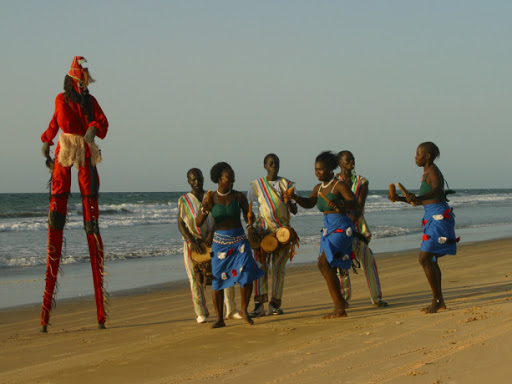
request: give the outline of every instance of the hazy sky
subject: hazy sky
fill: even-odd
[[[265,153],[276,152],[281,160],[281,175],[296,181],[299,189],[311,189],[316,182],[313,169],[315,156],[323,150],[351,149],[356,158],[356,169],[370,179],[370,188],[383,189],[391,182],[400,181],[412,189],[418,188],[422,171],[413,163],[416,146],[423,141],[434,141],[441,149],[439,165],[452,188],[511,188],[510,165],[512,78],[512,1],[275,1],[170,1],[17,1],[0,2],[1,87],[0,92],[0,192],[46,192],[47,173],[42,155],[40,138],[53,114],[55,96],[62,91],[63,80],[75,55],[83,55],[96,82],[89,87],[110,120],[109,132],[105,140],[97,140],[103,154],[103,162],[98,167],[103,191],[181,191],[187,189],[185,173],[190,167],[201,167],[207,179],[206,187],[213,188],[208,176],[211,166],[218,161],[229,161],[236,173],[236,189],[246,190],[250,181],[265,174],[262,164]],[[73,171],[73,191],[77,191],[77,176]]]

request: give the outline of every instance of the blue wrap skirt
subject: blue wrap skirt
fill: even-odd
[[[437,254],[439,257],[447,254],[456,255],[457,240],[454,229],[455,225],[455,221],[453,213],[451,209],[447,203],[443,201],[438,203],[430,204],[424,206],[425,212],[423,219],[423,235],[421,249],[423,251]]]
[[[233,286],[237,283],[241,286],[248,284],[264,276],[264,272],[259,268],[253,256],[249,242],[242,227],[229,230],[215,230],[212,248],[212,272],[213,276],[212,285],[212,290],[219,290]]]
[[[350,269],[352,264],[352,250],[354,227],[352,220],[345,214],[340,214],[332,213],[330,214],[324,214],[324,227],[322,232],[320,248],[320,254],[325,253],[327,260],[331,266],[344,269]]]

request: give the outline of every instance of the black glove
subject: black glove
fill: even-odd
[[[91,143],[93,142],[96,135],[96,127],[92,126],[90,126],[87,131],[85,135],[84,134],[84,139],[86,143]]]
[[[48,158],[50,155],[50,144],[46,142],[44,142],[44,143],[41,150],[43,157]]]

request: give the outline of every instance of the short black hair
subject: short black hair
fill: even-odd
[[[267,154],[264,158],[264,163],[263,163],[265,167],[267,160],[271,157],[272,157],[278,161],[278,162],[280,161],[278,156],[277,155],[273,153],[271,153]]]
[[[211,169],[210,173],[211,181],[214,183],[218,183],[219,180],[222,174],[225,170],[232,170],[232,167],[226,162],[219,162],[214,165]]]
[[[201,170],[197,168],[192,168],[187,171],[187,179],[190,175],[190,174],[195,172],[196,173],[201,176],[203,176]]]
[[[418,146],[424,148],[428,154],[429,153],[431,156],[432,160],[438,159],[440,155],[440,151],[436,144],[435,144],[432,142],[423,142]]]
[[[339,166],[337,156],[331,151],[324,151],[318,155],[315,160],[315,164],[317,162],[321,162],[325,164],[327,168],[333,171]]]
[[[337,160],[338,162],[341,161],[342,157],[347,154],[349,153],[353,155],[351,151],[347,150],[344,150],[340,151],[337,155]]]

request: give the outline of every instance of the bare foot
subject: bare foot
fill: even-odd
[[[348,316],[345,310],[343,309],[339,309],[341,310],[336,310],[331,313],[325,314],[327,315],[322,316],[322,319],[330,319],[342,317],[346,317]]]
[[[220,328],[225,326],[224,320],[220,319],[211,326],[212,330],[214,328]]]
[[[240,312],[240,313],[243,318],[249,325],[253,325],[254,323],[254,322],[247,312]]]
[[[439,311],[446,310],[446,306],[444,302],[444,300],[438,301],[434,300],[431,304],[431,305],[421,310],[427,314],[437,313]]]

